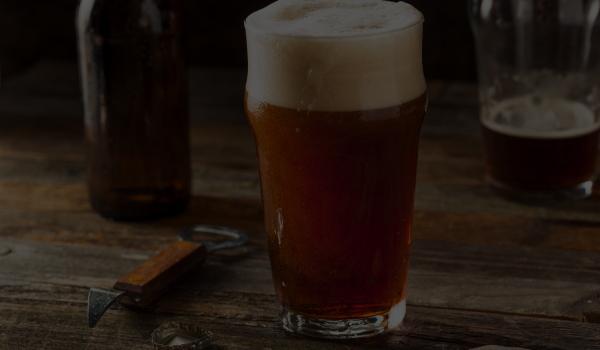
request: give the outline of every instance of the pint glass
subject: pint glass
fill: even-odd
[[[426,87],[421,64],[422,14],[408,4],[379,1],[317,2],[293,1],[279,1],[249,17],[245,23],[248,48],[249,68],[245,99],[247,117],[255,136],[260,172],[266,231],[279,314],[285,328],[291,331],[319,337],[344,338],[370,336],[398,326],[404,317],[419,135],[427,104]],[[344,22],[347,16],[360,17],[353,27]]]
[[[599,18],[600,2],[596,0],[470,0],[469,7],[477,48],[479,71],[480,116],[482,124],[486,159],[487,177],[492,186],[502,194],[525,200],[555,201],[581,199],[591,194],[596,165],[600,127],[600,25]]]

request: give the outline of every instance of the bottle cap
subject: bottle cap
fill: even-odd
[[[155,349],[160,350],[198,350],[210,347],[213,334],[209,331],[193,324],[181,322],[173,322],[162,325],[152,333],[152,342]]]

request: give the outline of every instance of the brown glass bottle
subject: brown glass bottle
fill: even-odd
[[[190,181],[189,123],[187,107],[187,81],[182,45],[182,13],[180,0],[82,0],[78,6],[77,25],[81,75],[85,114],[85,125],[88,148],[88,191],[93,208],[104,217],[120,220],[139,220],[171,215],[184,209],[190,197]]]

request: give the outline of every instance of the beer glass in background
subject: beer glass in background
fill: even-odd
[[[469,0],[469,8],[478,54],[480,109],[486,159],[487,177],[492,186],[502,194],[525,200],[557,201],[582,199],[590,195],[596,171],[596,161],[600,128],[600,29],[598,20],[600,0]]]
[[[426,88],[421,62],[422,14],[408,4],[383,1],[350,0],[343,2],[325,1],[281,0],[248,17],[245,23],[248,48],[249,68],[245,99],[246,112],[255,136],[259,164],[268,243],[279,314],[285,328],[291,331],[319,337],[346,338],[370,336],[398,326],[404,317],[419,133],[427,105]]]

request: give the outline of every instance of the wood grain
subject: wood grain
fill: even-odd
[[[0,236],[46,241],[159,251],[171,243],[174,236],[182,228],[200,223],[235,227],[246,231],[262,243],[247,247],[249,254],[266,256],[266,247],[261,241],[264,237],[262,206],[259,199],[242,199],[199,196],[194,196],[188,209],[184,214],[177,217],[144,223],[120,223],[103,220],[90,210],[83,212],[36,211],[9,209],[0,210]],[[526,246],[559,249],[584,250],[598,251],[600,243],[599,227],[597,222],[544,219],[534,217],[484,214],[426,210],[417,210],[415,214],[413,232],[414,237],[432,240],[441,240],[515,246]],[[45,201],[32,197],[27,203]],[[64,199],[64,193],[57,193],[58,197]],[[24,198],[19,198],[20,203],[24,202]],[[85,203],[80,208],[88,207]],[[14,207],[15,203],[8,203]]]
[[[39,211],[50,211],[89,212],[92,210],[90,205],[85,187],[81,185],[36,184],[19,182],[6,182],[0,184],[0,208]]]
[[[591,223],[596,223],[600,221],[600,196],[594,195],[583,201],[571,203],[540,205],[530,205],[508,200],[497,195],[488,186],[472,186],[425,183],[417,183],[415,198],[415,210],[457,213],[493,215],[516,217],[534,218],[546,220],[579,221]]]
[[[546,206],[530,206],[508,201],[493,194],[482,182],[483,173],[476,170],[483,169],[481,155],[468,149],[475,149],[474,144],[458,141],[456,146],[450,148],[450,141],[426,140],[421,145],[423,155],[419,164],[419,180],[415,205],[418,210],[443,211],[532,217],[572,221],[599,222],[600,195],[596,195],[584,202],[566,205]],[[29,124],[21,124],[20,120],[15,125],[6,127],[7,136],[0,147],[10,153],[0,165],[0,182],[4,176],[7,181],[5,186],[7,193],[4,208],[9,209],[29,208],[42,210],[81,211],[85,208],[85,190],[82,175],[83,162],[70,161],[64,159],[76,157],[75,150],[79,153],[83,141],[61,136],[64,130],[53,136],[62,139],[59,149],[52,148],[54,144],[48,140],[38,145],[26,143],[23,139]],[[233,198],[260,198],[260,189],[250,132],[242,127],[229,129],[229,135],[221,130],[228,130],[221,126],[197,125],[193,130],[199,135],[194,158],[194,193],[199,195],[218,196]],[[72,193],[72,206],[68,206],[69,196],[61,198],[55,194],[66,190],[59,186],[55,188],[31,183],[31,190],[25,188],[24,198],[17,198],[19,191],[11,195],[12,187],[20,176],[32,182],[55,181],[81,185],[79,192],[72,186],[65,193]],[[201,144],[213,142],[210,136],[221,133],[238,141],[229,145],[223,142],[221,146],[205,147]],[[27,159],[29,154],[35,154],[40,175],[31,175],[32,165],[23,160],[12,161],[15,157]],[[51,165],[55,159],[68,168],[61,170],[62,174],[56,174],[56,165]],[[59,202],[43,203],[44,198],[58,198]],[[48,192],[48,196],[37,196],[39,192]],[[39,199],[32,208],[33,198]],[[245,137],[248,141],[239,141]],[[40,157],[47,157],[44,162]]]
[[[425,239],[516,246],[539,247],[557,249],[591,251],[599,251],[600,241],[600,224],[596,222],[568,220],[545,219],[522,216],[496,215],[476,213],[452,213],[440,211],[415,211],[413,233],[415,237]]]
[[[537,349],[598,349],[600,306],[600,191],[586,201],[572,204],[537,206],[518,204],[493,195],[483,179],[483,158],[477,116],[475,84],[429,81],[430,107],[421,140],[408,292],[409,309],[404,329],[388,336],[356,343],[338,343],[300,337],[283,331],[275,315],[273,289],[265,237],[253,135],[246,124],[209,124],[194,116],[192,135],[194,196],[188,210],[179,216],[141,223],[120,223],[103,220],[89,208],[85,186],[85,145],[77,98],[72,75],[60,80],[57,73],[70,71],[68,66],[39,65],[20,80],[14,80],[0,96],[0,250],[11,252],[0,257],[0,348],[112,348],[150,348],[147,339],[154,326],[177,319],[200,323],[216,332],[216,349],[295,348],[299,349],[410,348],[468,349],[491,344]],[[109,311],[95,330],[84,329],[87,287],[111,287],[117,279],[173,243],[179,230],[194,224],[226,225],[247,232],[251,239],[249,245],[211,255],[204,269],[188,278],[143,311],[120,310]],[[239,120],[240,103],[230,104],[245,79],[243,71],[199,69],[191,72],[193,90],[202,92],[191,98],[194,110],[227,121]],[[225,77],[211,88],[211,81]]]
[[[441,242],[413,239],[409,272],[408,303],[412,305],[457,309],[486,311],[511,315],[532,316],[590,322],[583,313],[592,311],[588,306],[600,305],[600,300],[597,296],[600,291],[600,273],[596,270],[600,261],[600,253],[560,251],[536,248],[504,247],[452,242]],[[0,239],[0,243],[9,246],[13,253],[0,258],[0,279],[13,281],[7,285],[40,282],[83,287],[109,287],[119,278],[153,254],[144,251],[101,248]],[[246,255],[243,251],[237,251],[238,255],[210,257],[204,269],[188,278],[182,285],[180,293],[187,295],[197,289],[207,289],[226,292],[274,294],[269,263],[268,259]],[[159,309],[165,303],[172,305],[196,304],[201,301],[169,301],[169,295],[155,303]],[[48,266],[47,261],[54,262]]]
[[[505,199],[494,194],[491,189],[485,186],[456,185],[421,182],[416,185],[415,207],[416,211],[428,211],[454,213],[491,215],[571,222],[585,222],[590,224],[600,222],[600,194],[595,194],[583,202],[551,205],[527,205]],[[87,212],[91,210],[87,200],[87,192],[84,184],[73,185],[38,183],[0,182],[0,209],[13,210],[21,210],[75,212]],[[193,195],[208,197],[260,199],[260,184],[256,174],[214,169],[194,171]]]
[[[201,314],[197,308],[186,312],[143,312],[127,310],[109,310],[95,329],[90,329],[85,326],[86,305],[63,302],[49,303],[22,299],[17,302],[0,302],[0,308],[5,316],[0,319],[0,345],[7,350],[28,348],[93,349],[150,349],[149,337],[154,328],[166,322],[177,321],[193,322],[213,331],[215,335],[213,349],[224,349],[396,349],[400,347],[412,349],[430,349],[434,348],[455,349],[469,349],[490,344],[524,347],[530,349],[598,349],[600,325],[450,310],[444,310],[409,306],[403,327],[390,334],[360,341],[332,342],[296,335],[284,331],[276,318],[245,313],[247,302],[257,308],[272,309],[272,298],[259,302],[242,297],[239,304],[239,313],[235,316],[215,317]],[[32,332],[31,329],[43,329],[43,332]],[[230,295],[229,299],[237,300],[236,296]]]
[[[207,254],[206,247],[200,243],[190,242],[175,242],[168,247],[144,262],[133,270],[123,276],[114,284],[113,289],[128,292],[128,295],[143,299],[134,306],[138,307],[145,307],[161,296],[165,292],[190,274],[201,268],[205,261]]]

